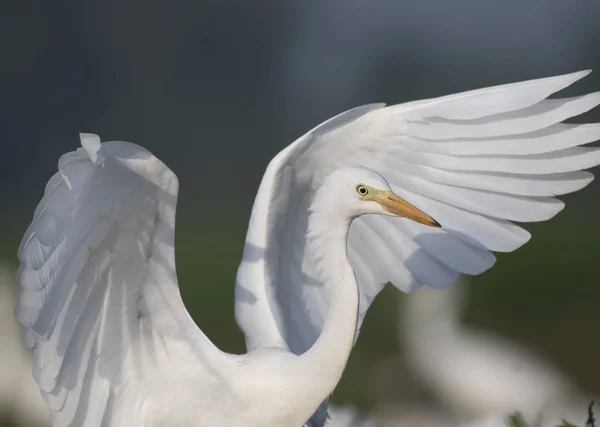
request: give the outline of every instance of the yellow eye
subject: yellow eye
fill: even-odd
[[[369,192],[368,188],[366,186],[362,185],[358,185],[356,188],[357,193],[362,196],[366,196]]]

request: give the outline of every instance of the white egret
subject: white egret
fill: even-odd
[[[520,424],[515,424],[511,419],[511,414],[495,414],[489,415],[480,418],[467,421],[460,425],[460,427],[514,427]],[[523,427],[528,427],[529,425],[526,421]]]
[[[410,407],[406,406],[404,402],[398,402],[398,406],[391,404],[376,407],[372,412],[362,417],[356,408],[350,405],[341,406],[329,405],[329,418],[326,427],[462,427],[451,415],[430,407],[429,408],[416,406]]]
[[[352,218],[364,214],[402,215],[432,226],[440,226],[431,218],[394,194],[380,174],[358,166],[338,169],[325,178],[315,196],[308,233],[316,265],[321,265],[319,276],[332,294],[330,313],[322,335],[313,348],[299,357],[279,348],[263,349],[240,356],[223,353],[204,336],[187,314],[179,296],[173,262],[173,224],[177,186],[176,176],[152,155],[131,143],[117,142],[101,144],[96,136],[84,136],[82,149],[62,157],[59,174],[51,180],[20,251],[21,262],[20,279],[22,291],[17,312],[18,320],[27,326],[27,339],[35,342],[37,368],[33,372],[53,413],[55,425],[176,426],[301,426],[336,386],[353,344],[358,313],[358,287],[345,253],[346,237]]]
[[[565,119],[582,113],[600,104],[600,93],[565,99],[545,99],[588,73],[581,72],[387,107],[381,104],[359,107],[328,120],[283,150],[269,163],[256,197],[236,284],[236,319],[246,336],[248,355],[225,355],[194,325],[179,296],[174,259],[174,225],[178,183],[174,174],[154,156],[137,145],[118,141],[101,144],[96,136],[84,135],[81,149],[63,156],[19,248],[21,294],[14,314],[25,329],[26,340],[35,350],[35,377],[50,408],[55,426],[277,426],[324,425],[327,398],[337,383],[370,302],[389,280],[404,291],[414,291],[424,283],[436,287],[447,286],[461,273],[478,274],[495,264],[491,251],[513,251],[529,239],[529,233],[508,221],[543,221],[555,215],[564,205],[552,196],[580,190],[592,180],[592,174],[580,170],[600,164],[600,150],[574,147],[600,139],[600,126],[560,124]],[[364,215],[351,222],[351,218],[366,213],[384,213],[385,209],[432,225],[431,216],[443,224],[442,230],[383,215]],[[371,170],[385,174],[395,197],[384,179]]]
[[[441,402],[462,422],[477,424],[480,420],[499,418],[518,411],[527,423],[541,427],[557,427],[563,417],[584,426],[587,413],[586,408],[592,397],[585,395],[567,375],[543,357],[529,350],[522,344],[508,340],[488,331],[465,326],[461,319],[467,301],[468,281],[463,277],[446,289],[436,290],[425,287],[404,300],[399,309],[401,334],[399,342],[406,356],[407,364],[436,395]]]
[[[344,406],[331,405],[329,408],[329,418],[326,424],[327,427],[374,427],[372,421],[368,419],[362,419],[357,409],[352,405],[342,405]]]
[[[414,371],[437,395],[439,399],[461,419],[479,419],[490,416],[501,416],[518,410],[530,424],[546,403],[572,391],[574,386],[562,372],[540,356],[532,353],[522,346],[485,331],[463,326],[461,317],[465,303],[466,283],[464,278],[443,290],[423,288],[405,300],[405,304],[400,308],[401,318],[401,345],[407,356],[407,361]]]

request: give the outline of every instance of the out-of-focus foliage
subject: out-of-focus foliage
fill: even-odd
[[[588,416],[585,427],[596,427],[596,420],[594,410],[594,406],[595,402],[593,401],[589,404],[588,411]],[[572,423],[565,419],[562,424],[557,427],[577,427],[576,425]]]

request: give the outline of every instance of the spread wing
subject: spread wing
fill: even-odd
[[[90,427],[95,426],[109,427],[145,425],[144,420],[157,418],[149,413],[160,407],[147,402],[164,402],[173,382],[183,377],[192,382],[200,392],[211,386],[212,371],[204,368],[219,360],[219,352],[192,321],[181,300],[176,277],[174,255],[174,230],[178,183],[176,176],[159,160],[141,147],[125,142],[109,142],[102,144],[96,135],[82,135],[82,148],[60,157],[59,172],[50,179],[18,252],[20,263],[18,274],[20,293],[14,315],[24,328],[27,344],[34,348],[34,375],[52,415],[54,426]],[[193,372],[184,367],[193,365]]]
[[[348,239],[348,254],[359,283],[361,296],[360,315],[361,322],[371,302],[388,281],[404,292],[413,292],[424,284],[440,288],[452,283],[461,273],[477,275],[493,266],[495,258],[492,252],[511,252],[527,242],[531,234],[513,223],[549,220],[565,206],[555,196],[576,191],[586,186],[594,177],[584,170],[600,163],[600,150],[581,146],[600,139],[600,124],[576,125],[561,123],[600,104],[600,93],[569,98],[547,99],[550,95],[570,85],[589,73],[584,72],[505,85],[387,107],[377,104],[359,107],[328,120],[293,143],[276,156],[268,166],[255,201],[236,287],[236,318],[245,335],[249,349],[267,346],[288,347],[297,354],[307,351],[319,335],[328,309],[325,294],[306,249],[307,210],[318,187],[326,175],[339,167],[356,164],[369,167],[381,173],[390,183],[395,192],[439,221],[444,228],[434,229],[403,219],[374,215],[362,216],[353,222]],[[322,407],[312,423],[321,426],[324,419]]]

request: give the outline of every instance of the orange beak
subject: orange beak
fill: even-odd
[[[381,191],[378,198],[375,201],[381,205],[388,212],[398,216],[403,217],[422,224],[433,227],[440,228],[441,226],[437,221],[427,214],[392,192],[386,191]]]

